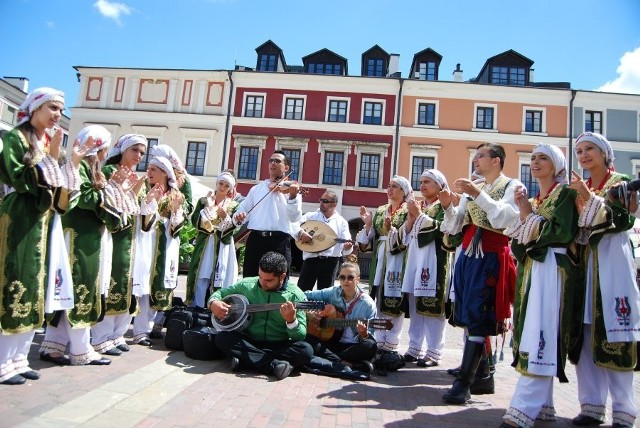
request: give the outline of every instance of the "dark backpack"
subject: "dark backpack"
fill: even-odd
[[[388,371],[396,371],[406,366],[406,363],[402,355],[395,351],[380,351],[376,356],[373,363],[379,375],[386,376]]]
[[[197,360],[215,360],[225,358],[225,354],[216,347],[215,344],[216,331],[211,327],[206,326],[188,330],[183,333],[183,346],[185,355],[190,358]]]
[[[211,321],[211,313],[206,309],[194,307],[178,306],[172,309],[167,317],[166,328],[166,332],[164,340],[166,347],[173,350],[183,350],[183,333],[188,330],[205,326],[212,326]]]

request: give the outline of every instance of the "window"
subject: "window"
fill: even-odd
[[[382,122],[382,103],[370,102],[364,102],[364,109],[363,124],[375,124],[380,125]]]
[[[476,128],[481,129],[494,129],[493,123],[494,109],[489,107],[478,107],[476,113]]]
[[[432,103],[420,103],[418,107],[418,125],[426,125],[435,126],[435,119],[436,105]]]
[[[412,159],[411,184],[413,189],[419,191],[420,185],[420,178],[425,169],[434,169],[434,157],[426,157],[414,156]]]
[[[383,67],[384,63],[383,59],[371,58],[367,60],[367,65],[366,74],[367,76],[380,77],[384,76],[384,71]]]
[[[245,108],[245,112],[244,117],[262,117],[263,113],[263,108],[264,96],[259,96],[247,95],[246,99]]]
[[[598,111],[585,111],[585,131],[598,133],[602,134],[602,113]]]
[[[344,152],[337,152],[327,151],[325,153],[324,162],[323,179],[321,183],[331,185],[342,185],[342,174],[344,162]]]
[[[302,120],[304,101],[302,98],[286,98],[285,107],[285,119]]]
[[[238,169],[238,179],[246,179],[255,180],[257,176],[259,147],[245,147],[240,147],[240,153]]]
[[[366,154],[362,153],[360,160],[359,187],[378,188],[378,179],[380,168],[380,156],[373,154]]]
[[[315,74],[338,75],[342,75],[342,68],[341,64],[332,64],[316,63],[312,63],[308,65],[308,73]]]
[[[329,103],[329,109],[328,122],[347,122],[347,110],[348,102],[341,100],[331,100]]]
[[[206,151],[206,142],[199,142],[189,141],[188,144],[187,156],[185,166],[187,173],[196,176],[200,176],[204,175],[204,167]]]
[[[530,164],[521,164],[520,169],[520,180],[525,186],[529,195],[534,198],[539,192],[539,187],[537,181],[532,177],[531,173]]]
[[[542,111],[527,110],[525,114],[525,132],[532,132],[539,133],[543,132],[542,129]]]
[[[1,121],[11,125],[15,125],[16,123],[16,119],[17,109],[9,105],[5,104],[0,106],[2,110],[0,118]]]
[[[435,62],[430,61],[428,62],[421,62],[419,65],[419,80],[429,80],[433,81],[436,80],[436,66]]]
[[[69,135],[67,134],[63,134],[63,138],[62,145],[65,149],[66,148],[68,147],[68,143]]]
[[[491,83],[496,84],[510,85],[517,86],[524,86],[526,82],[525,75],[526,77],[525,68],[517,67],[493,66],[491,69]]]
[[[293,149],[287,149],[283,148],[282,150],[289,159],[290,161],[290,168],[291,174],[289,175],[289,179],[298,181],[299,179],[300,166],[301,150]]]
[[[277,71],[277,58],[275,54],[262,54],[259,56],[258,71]]]
[[[157,145],[158,145],[158,139],[154,138],[147,138],[148,143],[145,155],[143,157],[140,163],[137,165],[136,170],[140,172],[142,171],[146,171],[148,167],[148,163],[150,159],[150,154],[151,148]]]

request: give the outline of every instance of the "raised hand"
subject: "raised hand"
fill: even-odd
[[[88,153],[96,147],[99,147],[102,143],[101,139],[95,140],[90,136],[84,145],[81,145],[80,140],[75,140],[72,153],[71,159],[74,165],[77,167],[85,156]]]
[[[51,140],[49,144],[49,155],[55,159],[58,160],[60,153],[60,149],[63,139],[63,132],[61,128],[56,127],[50,131],[52,131]]]
[[[574,171],[571,171],[571,179],[570,183],[568,187],[577,191],[579,195],[585,204],[591,197],[591,192],[582,178],[579,174]]]
[[[408,215],[413,218],[419,217],[420,213],[420,204],[414,199],[408,199],[407,201],[407,205]]]
[[[157,183],[151,188],[146,197],[145,200],[146,203],[150,203],[151,201],[155,199],[157,201],[164,195],[165,191],[165,189],[163,185],[159,183]]]
[[[514,200],[519,209],[520,213],[520,217],[523,222],[529,214],[533,212],[533,208],[527,196],[527,189],[523,186],[517,186],[514,192]]]
[[[360,217],[363,221],[366,229],[370,229],[372,222],[372,220],[373,216],[371,212],[366,209],[366,207],[362,206],[360,208]]]

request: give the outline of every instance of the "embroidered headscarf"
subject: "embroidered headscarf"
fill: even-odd
[[[602,135],[598,133],[588,132],[583,132],[576,140],[574,151],[575,151],[580,143],[587,141],[592,143],[596,145],[604,152],[605,156],[605,163],[608,168],[612,168],[615,158],[612,146],[610,142]]]
[[[156,156],[149,161],[149,165],[154,165],[163,170],[167,175],[168,185],[172,188],[178,190],[176,177],[173,170],[173,166],[170,161],[166,158],[161,156]]]
[[[404,195],[403,201],[406,201],[413,194],[410,182],[404,177],[398,175],[394,175],[392,179],[389,181],[394,182],[400,186],[403,191]]]
[[[182,162],[173,148],[168,145],[164,144],[158,144],[150,149],[150,154],[152,157],[161,156],[167,158],[171,163],[173,167],[178,170],[182,173],[187,173]]]
[[[448,183],[445,177],[439,170],[435,169],[425,169],[421,175],[423,177],[429,178],[433,180],[440,185],[440,189],[449,189]]]
[[[108,148],[111,144],[111,133],[105,128],[99,125],[89,125],[82,129],[78,134],[76,138],[80,143],[81,147],[85,145],[90,137],[93,137],[95,147],[84,155],[89,156],[96,155],[101,150]]]
[[[32,112],[48,101],[58,102],[64,105],[64,93],[55,89],[46,87],[42,87],[36,89],[29,93],[24,101],[20,106],[17,116],[17,124],[18,126],[30,120]]]
[[[555,171],[555,181],[559,183],[567,183],[567,177],[566,160],[564,154],[561,149],[556,146],[548,144],[540,143],[534,147],[532,154],[538,153],[542,153],[549,156],[553,163]]]
[[[228,172],[221,172],[216,178],[216,183],[220,181],[224,181],[228,182],[232,190],[235,187],[236,181],[232,174]]]
[[[122,154],[128,149],[134,145],[141,144],[147,147],[147,141],[145,135],[133,134],[126,134],[122,135],[111,149],[108,154],[107,159],[109,159]]]

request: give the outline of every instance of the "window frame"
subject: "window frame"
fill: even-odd
[[[304,120],[306,111],[307,97],[306,95],[290,94],[283,94],[283,100],[282,119],[288,120]],[[301,113],[301,117],[298,119],[294,117],[292,118],[287,117],[288,107],[288,101],[290,100],[297,101],[301,101],[302,103]]]
[[[583,126],[584,132],[594,132],[599,134],[604,135],[604,115],[603,111],[595,110],[589,110],[585,109],[584,114],[584,119]],[[599,130],[594,129],[590,130],[587,129],[587,117],[592,116],[596,114],[600,116],[599,124],[600,122]],[[592,119],[592,123],[596,123],[593,121]]]
[[[439,129],[439,119],[438,121],[439,113],[439,100],[416,99],[416,105],[415,112],[414,123],[416,127],[420,127],[432,129]],[[434,125],[424,124],[419,124],[420,112],[420,105],[434,105]]]
[[[266,135],[255,135],[233,134],[234,146],[236,153],[234,164],[235,171],[237,171],[237,177],[238,181],[256,183],[261,179],[260,174],[260,167],[262,163],[262,157],[265,150],[267,137]],[[245,178],[241,178],[239,174],[240,172],[241,147],[254,147],[258,149],[258,156],[256,170],[255,179]]]
[[[298,166],[296,168],[298,172],[294,171],[294,174],[291,175],[291,179],[294,180],[301,181],[303,174],[304,156],[308,149],[309,138],[283,137],[276,137],[276,147],[278,150],[289,151],[300,151],[300,157]],[[290,167],[294,167],[293,163]]]
[[[474,111],[473,124],[472,131],[489,132],[498,132],[497,126],[498,118],[498,108],[497,104],[475,103],[474,106]],[[493,122],[491,128],[478,128],[478,113],[480,109],[491,109],[493,112]]]
[[[361,106],[362,106],[362,124],[371,125],[384,125],[384,119],[386,111],[386,100],[375,99],[363,98]],[[365,116],[368,103],[373,106],[380,105],[380,123],[367,123],[365,120],[367,116]],[[372,118],[374,118],[377,116],[373,115]]]
[[[384,68],[385,62],[384,58],[380,57],[370,57],[366,59],[366,77],[385,77],[385,72]],[[378,73],[378,67],[380,74],[370,74],[370,70],[374,71],[374,73]],[[375,65],[370,63],[375,62]]]
[[[343,162],[341,174],[341,183],[337,184],[328,184],[331,186],[335,186],[344,187],[346,182],[346,166],[349,160],[349,156],[351,153],[353,142],[344,140],[323,140],[319,139],[318,141],[320,154],[320,161],[318,171],[317,180],[316,182],[324,186],[324,170],[326,154],[328,152],[341,152],[343,156]]]
[[[185,158],[184,165],[186,171],[189,175],[196,176],[205,176],[207,163],[206,164],[207,157],[208,147],[208,141],[205,139],[199,138],[187,139],[187,150]],[[203,145],[204,149],[202,159],[202,173],[200,174],[196,173],[197,164],[198,156],[197,158],[198,149],[196,152],[196,164],[191,167],[189,164],[189,155],[191,151],[192,144]]]
[[[147,171],[148,166],[151,159],[150,151],[151,153],[151,148],[156,146],[160,143],[159,138],[155,137],[146,137],[147,143],[146,151],[144,156],[140,163],[136,167],[136,172],[143,172]],[[155,141],[155,144],[152,145],[152,141]],[[142,164],[145,167],[141,167]]]
[[[412,187],[416,193],[416,194],[420,192],[420,180],[422,173],[425,169],[424,165],[420,171],[414,171],[415,163],[416,159],[432,160],[432,165],[430,169],[436,168],[435,167],[436,158],[433,156],[428,156],[412,155],[410,158],[410,162],[411,167],[410,174],[410,182]],[[414,182],[414,175],[416,180]]]
[[[524,67],[514,66],[496,65],[492,65],[490,71],[490,80],[491,84],[499,85],[516,86],[526,86],[527,80],[527,69]],[[496,69],[506,69],[506,81],[501,78],[497,82],[495,78],[496,74]],[[522,84],[519,83],[520,79],[513,79],[512,77],[513,71],[519,71],[522,70]]]
[[[265,109],[266,105],[266,100],[267,96],[266,93],[260,93],[246,92],[244,95],[243,100],[242,113],[243,111],[242,117],[253,118],[264,118]],[[262,98],[262,108],[259,116],[253,115],[247,115],[247,107],[249,103],[249,97],[256,98]]]
[[[236,171],[238,180],[247,180],[256,181],[259,179],[260,159],[260,154],[261,150],[258,146],[248,145],[241,145],[238,149],[238,158]],[[251,150],[255,150],[256,161],[255,165],[256,165],[253,177],[249,176],[243,176],[243,170],[242,166],[243,162],[243,151],[246,149]],[[247,165],[251,165],[250,161]]]
[[[521,152],[517,152],[518,158],[518,178],[520,182],[524,184],[527,190],[529,197],[535,197],[539,192],[539,186],[537,182],[531,173],[531,160],[532,152]],[[528,167],[528,171],[530,178],[531,188],[527,183],[528,180],[523,177],[523,167]]]
[[[523,106],[522,129],[522,135],[528,135],[547,136],[546,119],[547,121],[547,112],[545,107],[541,107]],[[540,131],[529,131],[526,129],[527,119],[527,115],[529,112],[536,113],[540,113]]]
[[[409,146],[410,151],[409,158],[409,162],[410,168],[413,168],[414,162],[414,157],[429,158],[433,158],[433,168],[438,168],[439,150],[443,147],[439,145],[424,144],[414,143],[410,143]],[[413,172],[411,169],[408,174],[411,176]],[[420,171],[418,177],[423,173]],[[412,182],[412,177],[409,181]]]
[[[350,98],[338,97],[331,97],[327,99],[327,104],[325,120],[326,122],[335,123],[349,123],[350,119]],[[334,121],[330,120],[331,112],[331,107],[332,103],[342,103],[346,103],[345,121]]]
[[[369,191],[375,189],[381,189],[384,177],[383,172],[386,166],[385,163],[388,156],[389,144],[385,143],[357,141],[359,142],[349,142],[348,144],[354,147],[356,158],[356,164],[355,187]],[[379,163],[378,186],[376,187],[360,186],[360,180],[362,164],[362,155],[377,155],[379,158]]]
[[[418,76],[418,80],[429,81],[437,81],[437,66],[435,61],[422,61],[418,63],[418,68],[417,72]],[[433,78],[431,79],[428,77],[432,74],[429,73],[429,67],[431,64],[433,67]],[[425,70],[423,73],[423,64]]]
[[[258,59],[258,70],[256,71],[265,72],[274,72],[278,71],[278,57],[276,54],[270,53],[260,53]],[[266,70],[262,68],[263,61],[261,59],[265,57],[267,58],[266,65],[267,65]],[[273,69],[269,66],[271,58],[273,58]]]

